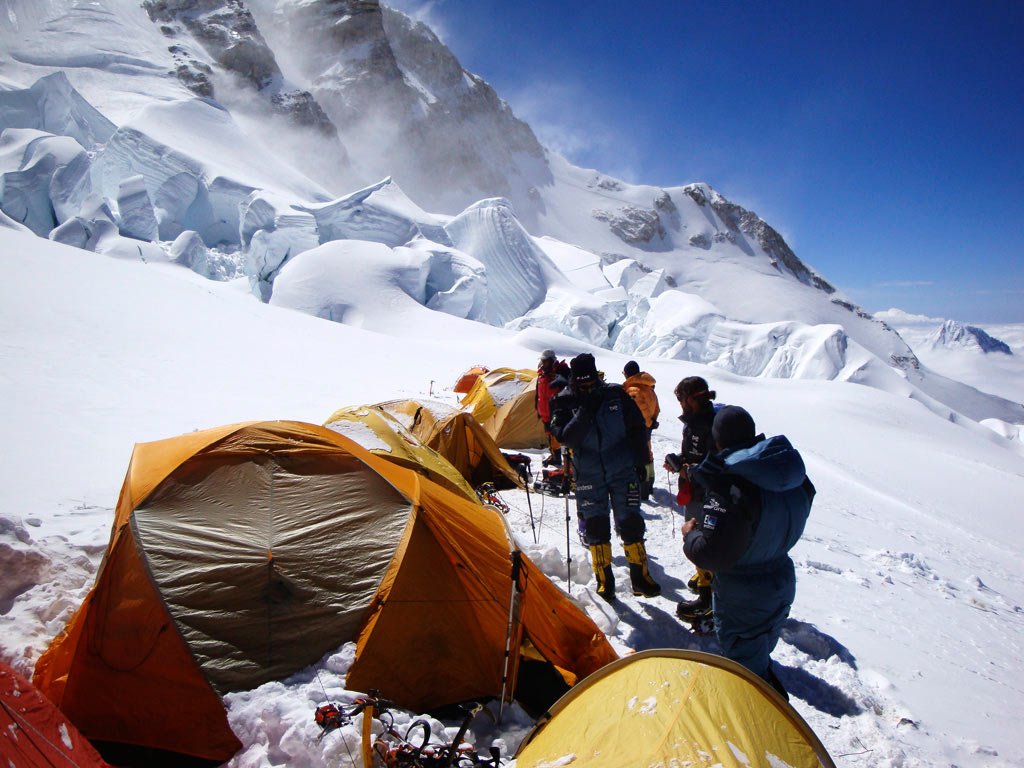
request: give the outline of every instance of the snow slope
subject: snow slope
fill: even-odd
[[[4,280],[0,287],[0,399],[13,449],[0,469],[4,503],[0,518],[0,654],[26,672],[84,595],[106,540],[117,494],[133,443],[245,419],[292,418],[320,423],[339,407],[410,397],[456,402],[449,389],[463,369],[478,363],[529,367],[554,337],[535,331],[516,334],[436,312],[426,328],[426,310],[411,299],[393,304],[383,316],[371,289],[356,310],[369,322],[389,316],[385,330],[330,322],[256,300],[244,280],[213,283],[178,265],[111,259],[0,228]],[[1024,451],[987,429],[965,430],[901,394],[837,381],[752,379],[681,361],[644,359],[642,365],[658,379],[665,416],[655,436],[656,455],[674,450],[682,433],[669,392],[675,380],[694,373],[708,376],[723,402],[744,404],[764,432],[788,434],[803,453],[819,492],[805,537],[793,552],[798,569],[798,596],[786,635],[775,656],[796,705],[841,765],[990,766],[1024,765],[1014,730],[1023,681],[1024,580],[1019,567],[1022,528],[1015,502],[1024,496]],[[522,493],[507,493],[511,524],[530,556],[586,608],[621,652],[657,647],[716,648],[713,639],[694,637],[673,618],[674,601],[685,598],[688,575],[666,476],[659,476],[653,503],[645,505],[654,575],[666,588],[663,597],[645,601],[626,595],[612,608],[597,600],[583,550],[572,540],[572,582],[566,582],[564,508],[561,500],[533,497],[534,527]],[[232,724],[246,748],[232,763],[241,766],[348,764],[340,733],[317,744],[312,712],[325,684],[330,696],[346,701],[343,683],[352,648],[342,648],[316,669],[227,699]],[[494,739],[513,752],[530,721],[514,706],[499,727],[475,721],[472,738],[484,746]],[[599,364],[614,381],[627,357],[597,349]],[[625,562],[616,544],[614,568],[626,579]],[[306,255],[332,254],[339,243]],[[405,267],[389,265],[397,283]]]
[[[149,12],[136,0],[7,0],[0,14],[0,398],[12,446],[0,470],[0,654],[26,673],[86,593],[104,547],[131,444],[240,420],[283,418],[320,423],[340,407],[416,396],[457,404],[449,386],[471,365],[532,367],[545,347],[565,356],[592,350],[611,381],[632,356],[657,378],[665,414],[654,441],[656,455],[677,449],[681,432],[670,390],[684,375],[703,374],[726,402],[748,406],[764,432],[787,434],[802,451],[819,492],[806,535],[794,552],[800,577],[794,615],[775,657],[796,704],[842,766],[1024,765],[1014,728],[1024,680],[1024,582],[1019,565],[1024,486],[1023,326],[985,329],[1008,344],[1013,355],[934,343],[941,320],[865,314],[799,258],[767,223],[702,183],[666,188],[627,184],[542,150],[486,83],[464,71],[430,31],[372,3],[179,1]],[[664,646],[715,650],[714,639],[693,637],[672,615],[691,570],[683,558],[667,478],[661,476],[648,514],[648,546],[665,596],[645,602],[626,595],[612,608],[595,599],[583,551],[573,540],[567,553],[562,501],[533,499],[533,526],[524,494],[509,493],[510,522],[533,559],[582,604],[621,652]],[[225,700],[244,749],[235,766],[345,764],[354,733],[316,743],[311,702],[322,700],[321,682],[340,699],[352,648],[342,647],[315,670]],[[478,744],[496,738],[510,754],[531,722],[515,707],[500,726],[473,725]],[[292,28],[338,20],[302,62],[283,42]],[[371,106],[388,120],[352,126],[336,116]],[[365,12],[363,28],[341,12],[351,5]],[[615,568],[627,578],[617,546]]]

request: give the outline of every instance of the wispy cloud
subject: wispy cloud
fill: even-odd
[[[592,167],[628,182],[640,181],[639,157],[631,142],[622,135],[621,126],[610,117],[611,109],[603,104],[580,83],[563,79],[529,84],[501,95],[510,105],[516,115],[530,125],[544,146],[583,167]]]
[[[972,295],[981,296],[1015,296],[1024,295],[1024,288],[992,288],[988,289],[978,289],[971,291]]]
[[[927,280],[910,280],[906,281],[888,281],[875,283],[873,287],[880,288],[898,288],[900,289],[907,288],[928,287],[936,285],[935,281]]]

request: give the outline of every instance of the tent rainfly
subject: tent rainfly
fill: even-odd
[[[523,487],[523,480],[507,460],[491,437],[471,414],[453,409],[449,412],[437,409],[433,404],[407,400],[381,403],[374,406],[392,415],[403,423],[420,442],[446,459],[474,489],[484,483],[491,482],[499,489]]]
[[[824,747],[800,714],[765,682],[741,666],[721,656],[688,650],[665,649],[645,651],[617,660],[577,684],[558,701],[526,737],[516,753],[517,768],[532,768],[571,764],[575,768],[633,768],[637,766],[713,765],[725,768],[747,768],[751,766],[787,766],[791,768],[836,768]]]
[[[536,370],[499,368],[480,375],[471,389],[461,401],[462,410],[470,412],[501,449],[534,449],[548,447],[548,440],[536,411]]]
[[[93,588],[67,626],[37,662],[34,682],[88,738],[181,753],[224,762],[241,746],[229,727],[221,696],[232,691],[249,690],[304,669],[349,640],[355,642],[355,658],[346,678],[353,691],[376,689],[400,706],[426,712],[458,702],[503,696],[547,707],[538,684],[556,677],[563,690],[617,657],[604,635],[511,541],[504,519],[412,470],[376,456],[345,436],[316,425],[277,420],[231,425],[135,446],[115,512],[111,538]]]
[[[0,662],[0,764],[21,768],[33,768],[37,766],[76,766],[80,768],[110,768],[92,746],[58,709],[27,680],[5,663]]]
[[[432,480],[473,501],[478,499],[474,488],[444,456],[424,444],[392,415],[376,406],[359,406],[338,409],[325,421],[324,426],[353,440],[371,452],[396,464],[421,472]]]
[[[489,370],[486,366],[478,365],[469,369],[460,376],[453,388],[453,391],[458,394],[465,394],[469,392],[476,381],[481,375],[486,374]]]

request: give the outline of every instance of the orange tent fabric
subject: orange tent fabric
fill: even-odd
[[[34,768],[38,766],[78,766],[82,768],[105,768],[109,766],[67,718],[27,680],[5,663],[0,662],[0,763],[19,768]]]
[[[484,366],[474,366],[461,375],[457,381],[453,389],[455,393],[461,394],[465,394],[469,392],[476,381],[480,376],[489,372],[488,368]]]
[[[240,746],[227,723],[221,695],[285,677],[314,663],[346,641],[356,641],[356,656],[347,679],[353,689],[377,689],[400,706],[423,711],[466,700],[502,695],[514,547],[502,516],[374,453],[342,435],[312,424],[277,421],[231,425],[136,446],[118,502],[110,544],[90,595],[36,665],[35,682],[89,738],[168,750],[225,762]],[[518,602],[512,636],[534,647],[569,685],[617,657],[595,624],[523,555]],[[514,691],[518,654],[513,654],[506,693]]]

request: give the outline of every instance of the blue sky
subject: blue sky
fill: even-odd
[[[629,181],[670,186],[702,181],[758,214],[783,234],[797,254],[869,311],[895,306],[910,312],[979,323],[1024,322],[1024,1],[918,2],[737,2],[508,0],[395,0],[392,5],[431,24],[468,70],[483,76],[548,145],[579,165],[598,169]]]

